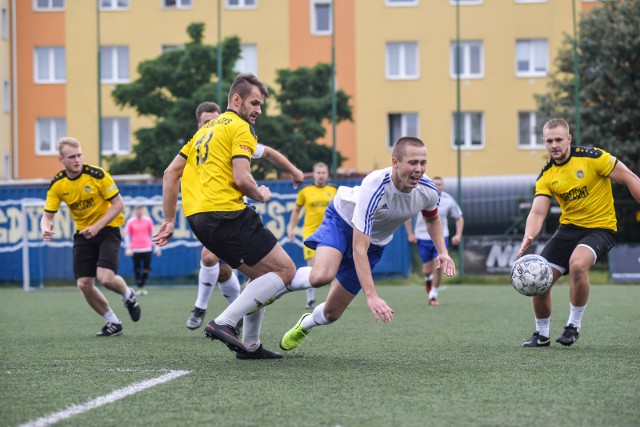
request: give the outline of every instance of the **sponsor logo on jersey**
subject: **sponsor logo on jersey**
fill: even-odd
[[[579,180],[580,179],[584,178],[584,174],[585,175],[583,170],[579,170],[576,172],[576,176]]]

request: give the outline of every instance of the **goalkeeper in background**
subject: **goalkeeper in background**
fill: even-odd
[[[117,275],[121,240],[120,227],[124,222],[123,210],[124,203],[117,186],[109,173],[99,167],[83,164],[81,145],[75,138],[63,137],[58,141],[59,161],[65,168],[55,175],[47,191],[44,213],[40,223],[44,241],[50,241],[54,234],[53,221],[61,202],[66,202],[76,226],[73,249],[73,267],[77,285],[90,307],[100,315],[107,323],[95,336],[104,337],[121,335],[124,331],[121,322],[110,307],[106,298],[95,285],[95,277],[108,289],[120,294],[132,320],[137,323],[141,315],[141,310],[134,293],[121,276]]]

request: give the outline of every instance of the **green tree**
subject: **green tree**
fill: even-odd
[[[640,172],[640,0],[619,0],[604,2],[581,17],[577,40],[577,52],[579,67],[579,85],[580,145],[596,146],[611,152],[636,172]],[[542,117],[563,117],[575,126],[573,37],[567,35],[556,59],[557,71],[552,77],[548,94],[536,97]]]
[[[155,127],[138,129],[134,133],[138,142],[133,148],[133,156],[126,158],[111,157],[110,173],[149,173],[155,176],[160,176],[185,142],[193,135],[196,127],[195,109],[200,102],[214,100],[217,86],[217,47],[202,44],[204,24],[195,22],[186,29],[191,40],[183,49],[168,51],[154,59],[141,62],[137,69],[141,77],[132,83],[118,85],[112,94],[117,105],[134,107],[139,115],[152,117],[155,122]],[[240,54],[240,41],[236,36],[222,41],[222,75],[227,78],[221,84],[226,94],[235,75],[233,67]]]
[[[133,156],[126,158],[111,157],[110,172],[114,174],[133,173],[148,173],[159,177],[181,147],[195,133],[196,123],[194,112],[199,103],[213,100],[216,92],[216,64],[217,47],[204,45],[202,39],[204,24],[195,22],[186,29],[191,39],[184,49],[166,52],[154,59],[142,62],[138,68],[140,78],[131,83],[120,85],[112,93],[117,105],[134,107],[140,115],[154,117],[155,126],[134,131],[138,142],[133,148]],[[281,88],[279,92],[271,88],[268,103],[274,98],[280,114],[270,116],[265,114],[256,121],[256,130],[260,142],[278,150],[304,171],[311,171],[313,163],[321,161],[331,164],[332,148],[315,143],[325,132],[324,125],[331,116],[331,70],[328,64],[319,64],[312,68],[300,68],[293,71],[280,69],[276,82]],[[240,54],[240,41],[236,36],[224,40],[222,44],[223,70],[222,92],[226,95],[236,74],[232,69]],[[342,91],[337,91],[337,121],[351,120],[351,110],[348,104],[349,97]],[[268,162],[253,162],[252,166],[255,178],[263,178],[276,168]],[[227,102],[225,97],[220,106],[224,112]],[[337,152],[338,166],[344,158]]]
[[[314,163],[321,161],[330,166],[332,162],[332,147],[318,144],[317,140],[326,134],[326,125],[330,125],[332,107],[331,84],[331,64],[318,64],[312,68],[302,67],[295,70],[278,70],[276,82],[281,89],[274,92],[269,96],[275,98],[280,110],[280,115],[260,117],[256,122],[256,129],[260,142],[277,150],[289,157],[294,164],[302,170],[310,172]],[[352,112],[348,102],[350,97],[343,91],[339,89],[336,93],[336,123],[352,119]],[[254,167],[257,176],[263,176],[274,167],[266,162],[259,162]],[[337,151],[337,166],[346,159]]]

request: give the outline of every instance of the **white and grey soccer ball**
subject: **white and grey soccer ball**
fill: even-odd
[[[511,272],[511,282],[514,289],[525,296],[533,296],[542,294],[551,286],[553,278],[552,270],[546,259],[538,255],[530,254],[519,258],[513,265]]]

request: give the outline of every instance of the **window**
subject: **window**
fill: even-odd
[[[113,154],[128,154],[131,150],[131,142],[129,118],[102,118],[102,125],[101,137],[102,141],[102,154],[108,155]]]
[[[9,26],[8,9],[6,8],[2,8],[1,13],[1,30],[2,38],[4,39],[8,39],[9,37]]]
[[[192,6],[192,0],[162,0],[162,6],[163,8],[174,9],[190,9]]]
[[[545,76],[548,70],[548,42],[544,39],[539,39],[535,40],[518,40],[516,48],[516,75],[525,77],[534,76]]]
[[[318,35],[332,35],[332,0],[311,0],[311,34]]]
[[[460,141],[462,148],[484,148],[484,132],[483,113],[479,112],[462,112],[460,125],[461,131],[461,137],[456,139],[457,131],[457,125],[456,121],[457,117],[457,113],[453,113],[452,127],[453,145],[452,143],[453,148],[457,148],[458,140]]]
[[[419,76],[419,69],[418,46],[417,42],[388,42],[386,45],[386,77],[389,79],[417,79]]]
[[[66,72],[65,47],[36,47],[34,54],[34,79],[36,83],[64,83],[66,80]]]
[[[107,11],[129,10],[129,0],[100,0],[100,10]]]
[[[2,103],[3,107],[3,112],[8,113],[11,111],[11,97],[10,84],[8,80],[4,80],[3,83]]]
[[[236,62],[234,66],[234,70],[240,73],[250,72],[256,75],[258,74],[257,69],[257,46],[254,44],[242,44],[240,56]]]
[[[64,9],[64,0],[33,0],[33,9],[36,11],[60,11]]]
[[[252,9],[257,7],[257,0],[225,0],[226,8],[231,9]]]
[[[483,53],[483,43],[480,41],[460,41],[460,77],[466,79],[483,77],[484,72]],[[457,73],[458,69],[457,64],[457,54],[456,43],[455,41],[451,43],[451,51],[450,72],[452,78],[457,78]]]
[[[59,139],[66,135],[66,119],[62,118],[38,118],[36,121],[36,154],[43,155],[59,155],[56,144]]]
[[[104,83],[112,83],[129,82],[129,50],[128,46],[104,46],[100,48],[101,74],[101,81]]]
[[[418,113],[390,113],[388,116],[388,135],[387,148],[389,149],[393,148],[394,143],[401,137],[406,136],[412,136],[419,137],[418,132]]]
[[[538,117],[536,112],[519,112],[518,115],[518,148],[543,148],[544,146],[541,135],[538,135],[537,122]]]
[[[396,7],[413,6],[417,6],[419,2],[419,0],[385,0],[385,5],[387,6]]]

